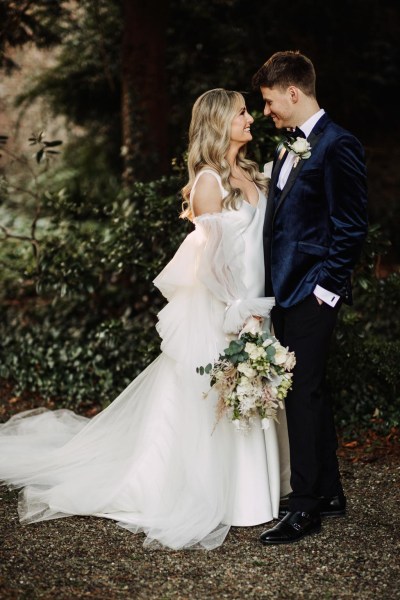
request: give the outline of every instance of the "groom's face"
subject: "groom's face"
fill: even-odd
[[[294,111],[294,106],[292,100],[292,96],[290,92],[290,88],[284,89],[276,87],[270,88],[261,86],[260,90],[265,103],[264,112],[264,116],[272,118],[277,129],[296,126]]]

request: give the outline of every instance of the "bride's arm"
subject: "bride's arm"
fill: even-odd
[[[229,211],[203,214],[195,218],[196,229],[202,238],[201,250],[199,254],[196,269],[196,276],[209,290],[212,294],[226,305],[225,317],[223,327],[225,332],[231,334],[238,334],[248,319],[255,316],[264,318],[268,316],[274,304],[274,298],[247,298],[247,290],[243,280],[243,261],[245,250],[245,246],[240,227],[240,223],[234,220]]]
[[[241,223],[231,211],[223,210],[223,190],[217,174],[206,172],[201,174],[192,193],[191,203],[195,216],[194,223],[197,230],[188,235],[173,258],[153,282],[170,302],[179,289],[196,284],[196,280],[201,282],[216,298],[225,304],[226,309],[223,327],[225,332],[237,334],[251,316],[267,317],[274,303],[272,298],[247,298],[247,291],[243,278],[245,246],[241,230]]]
[[[205,172],[199,177],[191,200],[193,213],[197,217],[203,214],[210,214],[222,211],[222,199],[221,190],[218,181],[215,176],[210,173]]]

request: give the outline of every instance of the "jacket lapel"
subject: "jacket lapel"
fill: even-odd
[[[274,199],[276,186],[282,166],[288,153],[285,147],[282,144],[282,148],[278,149],[278,155],[272,172],[270,181],[268,199],[265,218],[264,223],[264,233],[265,235],[272,223],[274,212]]]
[[[289,176],[283,189],[277,205],[275,211],[275,215],[278,210],[290,191],[294,184],[297,178],[307,159],[299,160],[297,163],[291,170]],[[323,133],[323,128],[321,131],[321,127],[318,127],[319,121],[314,129],[311,133],[307,140],[311,147],[311,152],[313,152],[321,137]],[[322,120],[325,115],[323,115]]]
[[[282,145],[278,150],[278,156],[272,172],[270,185],[273,196],[275,193],[276,186],[279,176],[281,170],[288,153],[287,149]]]

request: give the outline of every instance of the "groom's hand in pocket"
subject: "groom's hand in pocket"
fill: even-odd
[[[321,300],[314,292],[314,295],[319,305],[322,305],[323,304],[323,300]]]

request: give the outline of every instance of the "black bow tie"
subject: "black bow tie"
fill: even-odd
[[[294,127],[296,128],[292,128],[284,129],[282,133],[287,138],[291,139],[295,139],[299,137],[304,138],[306,138],[306,136],[302,130],[298,127]]]

